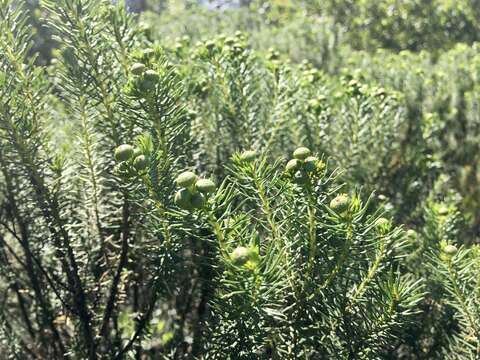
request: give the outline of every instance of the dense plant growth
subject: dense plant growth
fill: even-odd
[[[162,2],[162,14],[132,15],[121,2],[82,0],[47,0],[40,2],[0,0],[0,359],[476,359],[480,357],[480,250],[476,244],[480,221],[478,184],[480,60],[475,2],[374,2],[308,2],[252,1],[224,11],[203,10],[188,2]]]

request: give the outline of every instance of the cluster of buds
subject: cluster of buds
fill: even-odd
[[[328,99],[323,95],[319,95],[318,97],[308,101],[307,106],[308,111],[313,113],[316,115],[320,114],[328,105],[326,101]]]
[[[301,185],[309,182],[310,176],[321,171],[325,168],[325,164],[316,157],[311,155],[311,151],[305,147],[298,147],[293,153],[293,158],[286,165],[285,171],[288,175],[292,176],[294,182]]]
[[[125,91],[127,95],[141,97],[154,91],[160,79],[160,76],[158,72],[152,69],[150,69],[144,64],[150,62],[150,58],[154,55],[155,51],[156,50],[148,48],[143,51],[141,56],[142,62],[137,62],[133,64],[130,68],[130,72],[132,76],[130,80],[126,86]]]
[[[216,186],[214,182],[209,179],[200,179],[193,172],[187,171],[180,174],[176,179],[176,184],[180,189],[176,192],[174,200],[177,206],[182,209],[191,211],[196,209],[200,209],[204,208],[207,200],[207,196],[216,191]]]
[[[232,264],[239,267],[245,267],[250,269],[254,269],[257,265],[260,259],[258,247],[249,247],[239,246],[232,251],[229,256]]]
[[[267,59],[270,61],[278,61],[280,58],[280,52],[274,49],[275,48],[270,48],[268,51]]]
[[[117,167],[117,171],[121,174],[127,176],[133,176],[144,171],[148,166],[148,161],[147,157],[143,154],[139,148],[136,148],[129,144],[122,144],[115,149],[115,159],[118,163]]]

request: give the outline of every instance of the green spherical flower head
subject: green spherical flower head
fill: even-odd
[[[146,70],[144,74],[144,76],[145,80],[154,82],[158,81],[159,77],[158,73],[156,71],[152,70]]]
[[[411,239],[415,239],[417,236],[417,232],[414,230],[412,229],[408,229],[406,233],[407,237]]]
[[[148,49],[143,50],[143,54],[145,58],[150,58],[155,52],[155,50],[151,48],[146,48]]]
[[[137,147],[134,149],[133,158],[139,157],[138,156],[142,155],[142,150],[140,148]]]
[[[308,172],[313,172],[317,170],[318,158],[317,158],[313,156],[310,156],[305,159],[305,170]]]
[[[438,209],[438,214],[442,216],[444,216],[448,215],[449,211],[448,207],[444,205],[441,205]]]
[[[127,161],[131,159],[134,153],[134,147],[128,144],[122,144],[115,149],[115,159],[118,161]]]
[[[193,208],[192,203],[192,197],[190,193],[187,189],[182,189],[176,192],[175,196],[174,201],[177,206],[182,209],[186,210],[190,210]]]
[[[211,50],[215,48],[215,42],[211,41],[207,41],[205,44],[206,48],[209,50]]]
[[[385,226],[390,224],[390,221],[387,219],[382,217],[376,220],[375,225],[380,227],[381,226]]]
[[[455,255],[456,254],[458,250],[456,246],[449,244],[442,248],[443,253],[450,257]]]
[[[287,162],[285,170],[290,173],[292,173],[300,168],[301,164],[301,162],[297,159],[292,159]]]
[[[148,163],[147,159],[145,155],[139,155],[134,159],[133,166],[138,170],[143,170],[147,168],[148,164]]]
[[[135,75],[141,75],[145,70],[145,65],[141,63],[136,63],[131,66],[130,71]]]
[[[390,228],[391,224],[389,220],[385,218],[381,217],[382,218],[377,219],[375,223],[375,226],[378,232],[383,233],[387,232]]]
[[[233,264],[237,266],[242,266],[246,264],[250,259],[250,249],[246,247],[241,246],[234,249],[234,250],[230,255]]]
[[[197,176],[192,172],[188,171],[182,173],[176,178],[176,182],[179,187],[187,188],[194,184],[197,180]]]
[[[230,37],[229,37],[225,39],[225,44],[231,46],[237,41],[234,38]]]
[[[304,147],[299,147],[301,148],[297,148],[293,153],[293,156],[295,159],[304,160],[310,156],[311,155],[311,151],[308,148]]]
[[[196,183],[196,189],[200,192],[205,194],[212,193],[216,190],[216,186],[214,182],[209,179],[199,179]]]
[[[195,193],[191,195],[191,203],[192,207],[196,209],[200,209],[204,207],[206,203],[206,199],[204,195],[200,193]]]
[[[348,209],[350,205],[350,199],[347,195],[343,194],[334,198],[330,203],[330,208],[333,210],[337,213],[341,214],[348,210]]]
[[[248,162],[253,162],[256,158],[257,154],[255,151],[251,150],[246,150],[240,155],[240,159],[243,161]]]

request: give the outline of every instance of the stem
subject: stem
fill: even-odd
[[[316,228],[316,209],[314,205],[315,201],[313,197],[311,186],[309,185],[307,189],[308,203],[308,208],[309,230],[309,255],[307,263],[306,278],[308,279],[311,275],[312,270],[314,265],[314,261],[316,256],[317,247]]]
[[[348,257],[348,251],[350,247],[351,243],[353,239],[353,228],[350,222],[347,228],[347,235],[340,255],[337,259],[336,263],[333,269],[325,281],[317,290],[321,290],[329,286],[343,266]]]

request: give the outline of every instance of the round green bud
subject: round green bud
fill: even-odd
[[[257,154],[255,151],[251,150],[247,150],[240,154],[240,158],[242,161],[249,162],[253,162],[256,158]]]
[[[292,172],[296,171],[300,168],[301,164],[301,162],[297,159],[292,159],[288,161],[286,165],[286,171],[291,173]]]
[[[343,194],[338,196],[331,200],[330,204],[330,208],[336,212],[340,214],[341,214],[348,210],[348,209],[350,205],[350,198],[345,194]]]
[[[176,182],[179,187],[187,188],[195,183],[197,179],[197,177],[193,172],[187,171],[182,173],[176,178]]]
[[[216,190],[216,186],[214,182],[212,180],[208,179],[199,179],[195,184],[197,190],[200,192],[205,194],[212,193]]]
[[[311,155],[311,151],[308,148],[304,147],[299,147],[301,148],[297,148],[293,153],[293,156],[295,159],[304,160],[310,156]]]
[[[135,75],[141,75],[145,70],[145,65],[141,63],[135,63],[131,66],[130,71]]]
[[[145,80],[154,82],[158,81],[159,77],[158,73],[155,71],[150,69],[145,71],[144,76]]]
[[[206,199],[204,195],[201,193],[198,192],[191,195],[191,203],[192,207],[196,209],[200,209],[204,207],[206,203]]]
[[[242,266],[246,264],[250,259],[250,249],[246,247],[241,246],[236,248],[235,248],[233,252],[229,255],[231,259],[233,264],[237,266]]]
[[[390,224],[390,221],[387,219],[382,217],[378,219],[377,219],[375,223],[376,226],[385,226]]]
[[[417,236],[417,232],[414,230],[412,229],[408,229],[406,233],[407,237],[411,239],[415,239]]]
[[[380,232],[381,233],[387,232],[390,229],[391,223],[388,219],[381,217],[382,218],[378,218],[375,223],[376,230]]]
[[[233,46],[234,49],[239,50],[243,50],[244,48],[244,46],[240,43],[236,42]]]
[[[456,246],[449,244],[442,248],[443,253],[449,256],[454,256],[457,252],[458,250]]]
[[[145,155],[139,155],[134,159],[133,166],[138,170],[143,170],[147,168],[148,164],[148,163],[147,159]]]
[[[448,215],[449,210],[447,206],[445,205],[441,205],[438,209],[438,211],[437,209],[439,215],[444,216]]]
[[[133,155],[134,151],[134,147],[128,144],[122,144],[115,149],[115,159],[118,161],[127,161],[131,159]]]
[[[214,48],[215,46],[215,42],[211,41],[207,41],[205,44],[206,48],[209,50],[215,49]]]
[[[193,208],[192,203],[192,197],[190,193],[187,189],[182,189],[178,191],[177,191],[175,195],[174,201],[177,206],[182,209],[186,210],[190,210]]]
[[[227,37],[225,40],[225,44],[231,46],[237,41],[235,39],[231,37]]]
[[[313,172],[317,170],[318,158],[313,156],[310,156],[305,159],[305,170],[308,172]]]
[[[154,54],[155,52],[155,50],[151,48],[148,48],[143,50],[143,55],[147,58],[148,58]]]
[[[140,148],[137,147],[134,149],[133,158],[139,157],[138,156],[142,155],[142,152]]]

